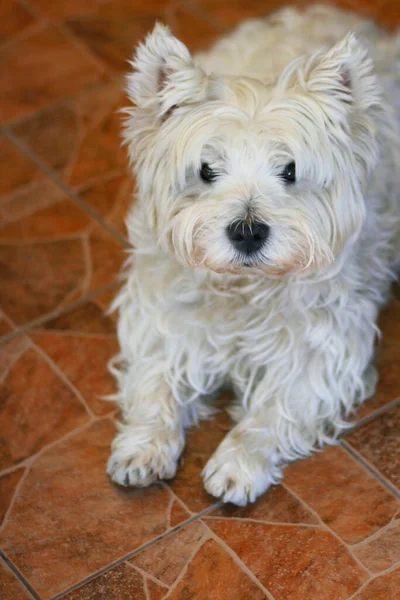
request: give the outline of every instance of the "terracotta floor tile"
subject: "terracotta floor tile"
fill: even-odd
[[[101,3],[108,0],[69,0],[68,2],[49,0],[30,0],[32,6],[36,9],[43,15],[47,17],[58,19],[66,18],[75,14],[81,14],[94,13]]]
[[[387,573],[377,578],[372,581],[358,593],[354,596],[354,600],[398,600],[400,587],[400,569]]]
[[[396,31],[400,23],[400,9],[399,4],[397,0],[386,0],[381,4],[377,14],[377,18],[379,22],[390,30]]]
[[[13,192],[30,183],[41,176],[35,164],[29,159],[10,141],[5,136],[0,134],[0,208],[4,196]]]
[[[397,511],[399,506],[395,497],[340,447],[331,447],[318,454],[290,465],[285,471],[285,484],[305,502],[318,513],[321,519],[336,533],[345,541],[349,543],[358,543],[375,532],[388,523]]]
[[[88,422],[88,415],[83,405],[73,392],[58,376],[41,356],[34,349],[28,348],[11,367],[7,375],[3,380],[0,387],[0,471],[17,464],[35,453],[47,444],[56,440],[77,427],[81,426]]]
[[[171,29],[174,35],[178,37],[184,44],[186,44],[191,52],[195,52],[207,49],[221,34],[220,28],[218,28],[202,17],[198,12],[190,10],[190,4],[188,8],[182,6],[167,12],[163,20]]]
[[[67,95],[75,94],[83,88],[107,78],[106,72],[88,53],[74,45],[64,34],[61,30],[51,26],[46,26],[21,39],[10,44],[3,50],[0,65],[0,90],[1,122],[8,123],[25,117],[44,107],[60,100]]]
[[[0,535],[0,544],[42,598],[46,600],[161,534],[166,531],[171,495],[165,487],[156,486],[143,490],[121,489],[111,483],[105,471],[111,441],[115,433],[113,424],[109,420],[99,421],[40,454],[24,481],[7,522]],[[53,401],[56,396],[51,394]]]
[[[79,298],[88,291],[92,291],[107,285],[116,277],[125,258],[122,246],[111,234],[106,231],[49,179],[43,175],[41,179],[27,185],[16,183],[13,193],[0,198],[0,216],[3,210],[3,219],[0,223],[0,275],[2,282],[1,306],[5,313],[20,325],[39,317]],[[122,206],[125,200],[124,190],[121,182],[120,199],[107,217],[121,227],[122,217]],[[38,171],[36,167],[29,176],[34,177]]]
[[[29,594],[25,588],[11,571],[3,560],[4,559],[0,558],[0,598],[3,600],[32,600],[32,596]]]
[[[167,598],[174,600],[250,600],[259,600],[267,598],[264,593],[241,569],[219,544],[211,539],[205,542],[192,559],[183,577]]]
[[[186,526],[172,535],[165,538],[156,544],[132,558],[130,562],[133,565],[138,567],[143,571],[154,577],[164,584],[170,586],[175,582],[177,578],[191,558],[192,554],[199,547],[201,539],[205,537],[207,530],[199,521]]]
[[[380,532],[370,540],[367,540],[362,544],[353,548],[353,552],[364,565],[373,573],[378,573],[392,567],[398,562],[400,562],[400,519],[396,519],[394,522]]]
[[[0,477],[0,527],[9,508],[11,502],[14,496],[15,491],[21,478],[25,471],[23,467],[11,472]]]
[[[119,175],[109,180],[90,187],[80,192],[80,197],[100,215],[104,220],[125,237],[127,237],[125,222],[128,212],[133,204],[134,200],[133,193],[134,182],[132,177],[128,175]]]
[[[144,577],[137,571],[132,568],[126,563],[123,563],[65,596],[65,600],[147,600]]]
[[[13,134],[27,147],[49,167],[51,167],[62,179],[72,158],[79,141],[79,117],[72,107],[63,105],[57,105],[46,109],[23,120],[10,127]],[[55,1],[54,5],[61,5]]]
[[[275,600],[303,600],[307,598],[314,600],[345,600],[356,591],[367,578],[366,574],[348,552],[330,532],[308,527],[277,525],[222,519],[206,521],[210,528],[230,546],[239,557],[271,593]]]
[[[175,493],[193,513],[197,513],[216,503],[216,500],[205,492],[201,476],[201,472],[207,461],[226,434],[230,427],[230,422],[226,414],[221,412],[214,420],[201,422],[199,428],[192,428],[188,431],[186,448],[181,458],[179,467],[175,479],[169,482],[169,484]]]
[[[0,6],[0,44],[22,31],[28,26],[33,23],[35,19],[32,14],[23,3],[17,0],[9,0],[1,2]]]
[[[357,450],[360,455],[366,459],[392,483],[400,489],[400,404],[394,408],[381,415],[376,417],[368,423],[352,432],[346,439],[351,446]]]
[[[125,14],[115,15],[113,5],[113,16],[109,17],[100,11],[93,17],[74,18],[67,21],[68,26],[75,36],[86,44],[94,54],[100,58],[108,67],[118,72],[126,72],[129,66],[127,62],[132,57],[136,44],[153,28],[155,21],[154,16],[146,16],[139,18],[135,13],[131,16]]]
[[[223,27],[229,28],[233,27],[243,20],[262,16],[272,12],[282,6],[282,0],[221,0],[217,2],[213,0],[195,0],[195,4],[201,8],[205,13],[213,18],[217,24]]]
[[[11,333],[13,329],[9,323],[5,315],[0,310],[0,338]],[[0,356],[0,365],[1,363],[2,357]],[[0,355],[1,355],[1,345],[0,347]],[[0,372],[1,374],[1,369]]]
[[[161,600],[165,597],[166,593],[166,589],[162,587],[153,581],[149,579],[147,579],[147,586],[148,600]]]
[[[34,342],[50,357],[79,392],[96,415],[103,415],[114,410],[114,404],[102,400],[102,397],[115,393],[116,389],[114,380],[107,368],[108,361],[119,351],[115,333],[115,325],[111,318],[106,316],[95,302],[90,301],[46,323],[38,329],[34,330],[31,335]]]
[[[29,346],[29,342],[28,338],[22,335],[20,335],[0,343],[0,381],[3,382],[13,365]]]
[[[210,514],[211,517],[229,517],[255,520],[259,521],[272,522],[318,524],[318,520],[307,507],[303,505],[287,490],[282,485],[278,485],[271,488],[254,503],[242,508],[229,504],[217,509]]]

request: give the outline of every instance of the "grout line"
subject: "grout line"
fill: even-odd
[[[341,442],[342,447],[360,464],[398,499],[400,499],[400,491],[383,476],[380,472],[355,450],[352,447],[347,441],[343,440]]]
[[[400,397],[398,397],[378,409],[370,414],[363,418],[358,421],[354,422],[354,425],[343,434],[342,438],[344,438],[366,424],[378,417],[384,414],[393,408],[400,404]]]
[[[399,566],[399,562],[398,562],[393,565],[387,569],[386,569],[375,574],[362,584],[358,590],[347,599],[348,600],[356,600],[356,599],[361,591],[367,587],[371,582],[383,576],[396,570],[397,570],[398,566]],[[388,596],[388,598],[384,600],[390,600]]]
[[[166,591],[166,594],[169,589],[169,586],[159,579],[135,564],[130,563],[132,562],[127,561],[126,563],[131,569],[136,571],[140,573],[144,579],[149,579],[158,585],[162,587],[165,587]]]
[[[6,512],[4,514],[2,521],[0,525],[0,531],[5,527],[8,517],[11,512],[24,481],[29,473],[32,461],[25,467],[24,466],[24,471],[21,476],[15,489]]]
[[[26,589],[35,600],[41,600],[40,596],[36,592],[33,588],[28,581],[14,564],[0,547],[0,557],[2,558],[9,568],[19,581]]]
[[[21,334],[26,333],[38,326],[43,324],[52,319],[63,315],[93,299],[99,296],[103,293],[111,289],[118,287],[119,281],[116,280],[108,284],[83,296],[77,300],[64,306],[57,308],[43,316],[33,320],[19,327],[14,331],[1,337],[0,338],[0,343],[5,342]]]
[[[372,534],[359,542],[355,543],[356,544],[351,544],[351,548],[358,549],[380,537],[381,534],[393,528],[393,526],[396,520],[396,512],[387,524],[383,526]]]
[[[61,180],[56,173],[46,165],[27,147],[6,127],[0,127],[0,133],[2,133],[50,179],[81,208],[87,213],[111,235],[120,242],[122,246],[129,247],[127,240],[115,229],[102,219],[99,214],[74,191]]]
[[[314,524],[304,523],[291,523],[276,521],[271,521],[259,519],[256,519],[245,517],[219,516],[210,516],[205,518],[209,521],[217,520],[245,522],[260,524],[264,524],[272,526],[276,526],[292,528],[305,528],[316,529],[320,530],[324,529],[324,524],[318,523]]]
[[[174,582],[171,585],[164,599],[168,598],[173,591],[177,587],[184,577],[191,563],[196,555],[200,550],[203,545],[209,538],[209,534],[206,527],[201,523],[203,530],[203,534],[200,539],[195,545],[185,563]],[[204,533],[204,529],[206,530]]]
[[[214,531],[205,523],[204,523],[209,531],[210,538],[217,542],[219,546],[223,548],[223,549],[249,578],[265,595],[268,600],[274,600],[274,598],[267,588],[266,589],[251,570],[240,558],[236,553],[227,543],[214,533]]]
[[[51,598],[50,600],[59,600],[64,597],[69,593],[109,571],[115,567],[129,560],[138,554],[154,545],[169,536],[195,521],[200,520],[201,518],[221,505],[221,503],[217,503],[211,506],[197,514],[184,521],[173,528],[125,555],[121,558],[114,561],[108,565],[82,580],[78,583],[68,588]]]
[[[96,415],[90,407],[83,395],[70,379],[51,357],[37,344],[30,337],[29,339],[33,348],[41,357],[55,374],[69,389],[80,402],[86,411],[87,415],[89,416],[92,421],[96,419]]]

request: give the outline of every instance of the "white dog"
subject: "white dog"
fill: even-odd
[[[377,377],[372,362],[379,307],[387,300],[399,247],[400,183],[400,40],[355,15],[324,7],[311,7],[303,13],[288,8],[269,17],[246,22],[207,53],[192,59],[186,47],[159,24],[138,49],[128,79],[128,93],[135,107],[129,109],[125,135],[137,177],[138,200],[127,220],[133,251],[127,267],[125,283],[114,304],[119,311],[119,337],[122,353],[112,364],[119,386],[118,400],[123,417],[107,468],[113,480],[123,485],[146,486],[157,479],[173,478],[184,443],[184,427],[211,413],[206,398],[230,382],[238,399],[231,411],[237,423],[207,463],[203,473],[205,489],[214,496],[244,506],[281,478],[283,464],[308,454],[323,443],[333,443],[346,425],[343,418],[373,393]]]

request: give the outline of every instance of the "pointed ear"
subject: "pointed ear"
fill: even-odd
[[[343,122],[352,108],[362,112],[373,106],[379,105],[381,100],[380,87],[373,71],[373,64],[366,50],[354,34],[350,33],[326,53],[315,56],[309,61],[305,69],[303,84],[309,93],[314,94],[333,122]]]
[[[158,23],[142,44],[138,46],[136,54],[131,64],[135,71],[127,77],[128,86],[127,90],[130,98],[139,108],[153,109],[160,115],[166,115],[177,106],[187,103],[203,101],[207,95],[210,84],[210,80],[201,68],[195,65],[186,46],[173,36],[168,27]]]

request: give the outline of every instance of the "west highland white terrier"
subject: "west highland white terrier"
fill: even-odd
[[[204,487],[213,496],[242,506],[253,501],[280,478],[284,464],[309,454],[318,446],[335,442],[352,410],[373,393],[377,378],[373,362],[378,310],[388,298],[400,248],[400,36],[391,35],[359,16],[331,8],[314,6],[303,12],[288,8],[268,17],[245,22],[206,53],[192,57],[186,47],[160,23],[137,49],[127,87],[133,107],[128,109],[125,136],[137,181],[137,200],[127,220],[132,251],[125,272],[125,282],[113,306],[119,310],[118,334],[122,352],[111,365],[118,381],[118,402],[123,416],[107,468],[114,482],[127,486],[147,486],[156,480],[173,478],[185,441],[184,428],[211,413],[209,397],[229,383],[237,396],[230,411],[236,423],[204,467]]]

